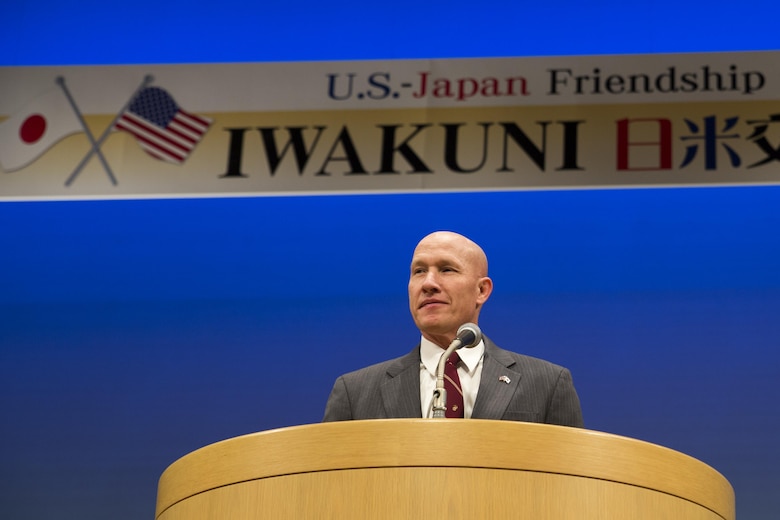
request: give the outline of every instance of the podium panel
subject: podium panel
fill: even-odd
[[[503,421],[406,419],[326,423],[273,430],[234,438],[204,447],[179,459],[162,474],[158,491],[157,520],[223,520],[327,518],[339,519],[462,518],[575,519],[579,520],[636,519],[735,520],[733,491],[726,479],[708,465],[678,452],[644,442],[594,431],[556,426]]]

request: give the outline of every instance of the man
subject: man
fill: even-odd
[[[394,418],[418,418],[431,416],[431,404],[436,382],[436,370],[440,356],[456,336],[460,326],[466,323],[476,324],[482,307],[492,293],[493,283],[488,276],[488,263],[484,251],[468,238],[452,232],[440,231],[424,237],[416,247],[412,259],[408,289],[410,310],[415,323],[422,334],[420,344],[407,355],[343,375],[336,380],[326,406],[324,421]],[[501,349],[484,336],[476,347],[460,349],[457,370],[463,395],[463,417],[468,418],[513,420],[583,427],[583,422],[579,400],[569,370],[546,361]]]

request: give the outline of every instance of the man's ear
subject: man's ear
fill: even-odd
[[[492,280],[488,277],[484,277],[479,280],[478,285],[479,291],[477,299],[477,304],[480,305],[484,304],[488,299],[492,292],[493,288],[493,284]]]

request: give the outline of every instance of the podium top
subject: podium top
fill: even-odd
[[[533,423],[468,419],[384,419],[379,420],[332,422],[277,429],[237,437],[206,446],[182,457],[165,470],[159,481],[156,517],[172,505],[196,494],[230,484],[274,476],[344,469],[388,467],[451,467],[505,469],[544,472],[606,480],[652,489],[688,500],[712,511],[727,520],[735,519],[735,502],[733,488],[720,473],[697,459],[673,450],[638,440],[589,430]]]

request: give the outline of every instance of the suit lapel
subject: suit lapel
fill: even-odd
[[[518,387],[521,374],[514,370],[515,361],[489,339],[485,338],[485,353],[480,384],[474,408],[472,414],[472,418],[479,419],[501,419]]]
[[[420,395],[420,358],[419,345],[414,350],[394,363],[387,369],[385,382],[381,386],[381,392],[384,408],[388,418],[422,418]]]

